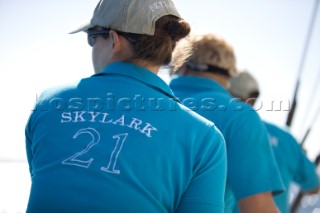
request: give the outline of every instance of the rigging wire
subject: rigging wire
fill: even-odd
[[[316,0],[314,5],[313,10],[311,21],[309,25],[308,32],[307,31],[307,36],[304,47],[302,57],[301,59],[299,68],[298,73],[297,79],[299,80],[301,77],[304,66],[306,59],[306,58],[310,43],[312,34],[313,34],[314,26],[316,21],[316,17],[319,6],[319,0]]]
[[[300,145],[303,146],[307,138],[310,133],[310,132],[312,129],[312,128],[318,119],[320,114],[320,104],[319,104],[316,112],[315,115],[312,120],[302,140]]]
[[[314,8],[313,9],[313,13],[310,24],[303,52],[299,69],[298,73],[293,102],[294,106],[293,105],[294,109],[289,112],[287,121],[287,125],[290,126],[292,121],[293,116],[295,108],[297,95],[301,77],[307,53],[308,48],[309,48],[311,36],[313,31],[319,4],[320,0],[315,0]],[[319,116],[320,112],[320,103],[319,105],[315,115],[312,120],[308,128],[300,145],[303,147],[310,133],[313,126],[317,120]],[[297,210],[300,204],[303,197],[303,194],[301,190],[298,194],[291,207],[290,212],[293,213],[297,212]],[[314,86],[317,88],[317,85]]]
[[[306,101],[307,105],[305,106],[310,107],[314,104],[315,99],[316,100],[319,100],[314,97],[317,95],[317,92],[320,92],[320,83],[319,85],[320,79],[320,68],[316,78],[315,82],[312,87],[310,95],[307,102]],[[310,119],[310,115],[311,117],[310,111],[307,109],[304,114],[303,119],[304,120],[300,123],[303,125],[305,125]],[[313,96],[312,94],[313,92]]]
[[[286,124],[289,128],[291,126],[294,114],[295,114],[296,109],[298,92],[302,74],[304,67],[306,59],[306,58],[310,44],[312,34],[313,34],[314,27],[316,19],[317,12],[318,10],[319,0],[315,0],[315,4],[314,5],[312,14],[311,19],[307,33],[307,36],[305,42],[298,72],[296,84],[293,98],[292,102],[292,106],[291,109],[288,114]]]

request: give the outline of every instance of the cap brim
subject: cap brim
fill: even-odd
[[[87,32],[87,30],[93,27],[91,23],[90,22],[85,24],[84,24],[76,29],[70,32],[69,33],[69,34],[73,34],[84,31],[85,32]]]

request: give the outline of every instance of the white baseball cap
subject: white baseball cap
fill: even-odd
[[[239,73],[234,77],[230,79],[231,86],[230,87],[230,92],[234,95],[238,97],[245,98],[250,98],[250,95],[253,93],[259,92],[259,86],[257,82],[253,76],[246,71],[243,71]]]

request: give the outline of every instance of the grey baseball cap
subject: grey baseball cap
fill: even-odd
[[[259,92],[259,87],[258,83],[252,75],[246,71],[242,71],[244,72],[241,72],[236,76],[230,79],[231,86],[230,88],[230,92],[236,96],[244,98],[249,98],[251,93],[255,92]]]
[[[163,16],[172,15],[180,18],[180,16],[174,5],[172,0],[105,0],[100,0],[96,7],[92,18],[90,22],[71,32],[71,34],[83,31],[87,32],[86,31],[91,28],[97,26],[113,29],[118,31],[131,33],[140,34],[154,35],[155,29],[155,24],[157,20]]]

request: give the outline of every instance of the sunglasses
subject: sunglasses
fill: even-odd
[[[87,31],[88,38],[88,43],[92,48],[96,42],[96,36],[98,35],[102,35],[106,40],[109,36],[109,33],[111,29],[107,28],[99,29],[92,29],[92,28]],[[120,35],[126,39],[131,43],[135,43],[139,38],[139,35],[137,35],[130,33],[116,32]]]
[[[98,35],[102,35],[103,37],[103,38],[107,39],[109,36],[110,29],[104,28],[106,29],[89,29],[87,33],[88,37],[87,36],[88,43],[92,48],[96,42],[96,36]]]

